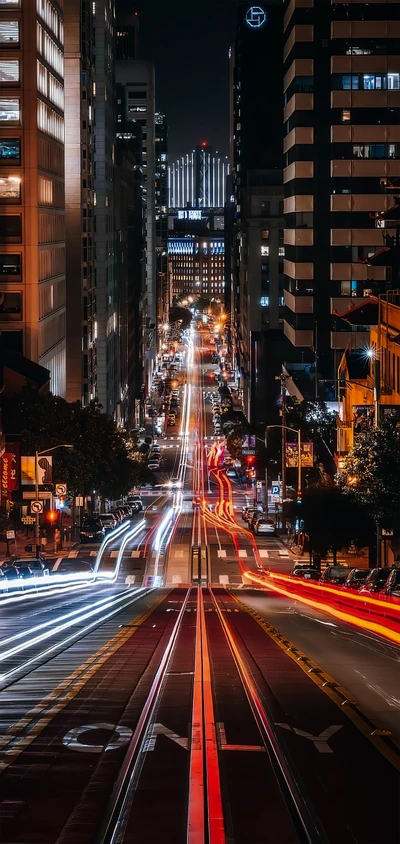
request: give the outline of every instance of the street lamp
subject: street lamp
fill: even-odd
[[[268,425],[265,429],[265,446],[267,449],[267,430],[271,428],[278,428],[291,431],[297,434],[298,442],[298,466],[297,489],[297,500],[301,500],[302,490],[301,461],[301,431],[285,425]],[[282,488],[286,495],[286,455],[284,450],[282,447]],[[266,489],[266,495],[268,494],[267,487]],[[282,502],[282,511],[283,509],[283,500]]]
[[[61,447],[70,448],[70,449],[74,447],[72,444],[60,444],[41,451],[36,450],[35,455],[35,491],[36,501],[40,500],[39,499],[38,466],[38,458],[42,455],[47,454]],[[35,538],[36,542],[36,556],[39,557],[40,547],[40,515],[38,511],[36,514]]]

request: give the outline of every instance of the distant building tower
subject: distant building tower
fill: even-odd
[[[169,208],[182,208],[188,206],[193,208],[204,209],[223,207],[226,196],[226,178],[229,172],[228,158],[219,156],[218,151],[213,155],[213,148],[203,141],[195,150],[173,163],[169,170],[168,176],[169,192]]]

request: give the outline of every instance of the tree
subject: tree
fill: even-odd
[[[313,550],[324,557],[331,547],[335,563],[337,552],[342,548],[348,547],[352,541],[358,547],[363,547],[371,541],[373,534],[373,526],[368,514],[364,505],[346,495],[343,490],[334,483],[329,482],[316,484],[307,488],[304,493],[302,502],[298,507],[298,515],[304,522],[304,529],[310,540],[310,557]]]
[[[242,455],[242,433],[241,428],[233,428],[227,436],[226,441],[226,446],[232,458],[237,459],[241,459]]]
[[[334,474],[333,454],[336,449],[336,430],[337,414],[329,410],[325,402],[321,401],[304,401],[301,402],[295,401],[293,405],[287,407],[287,424],[296,429],[300,429],[302,436],[306,440],[315,444],[318,459],[322,461],[331,474]]]
[[[399,531],[400,497],[400,426],[395,415],[385,419],[378,428],[370,428],[357,435],[352,450],[346,458],[340,477],[340,483],[349,496],[361,502],[367,509],[374,521],[383,528],[392,529],[397,536]]]
[[[65,443],[73,445],[73,449],[55,451],[53,455],[53,483],[66,482],[69,491],[74,495],[89,495],[95,490],[99,495],[114,499],[124,496],[137,481],[138,477],[146,475],[143,460],[134,456],[129,448],[130,440],[94,402],[83,409],[79,402],[69,403],[62,398],[49,395],[41,396],[25,390],[16,399],[7,405],[5,415],[6,431],[21,436],[22,454],[29,455]]]

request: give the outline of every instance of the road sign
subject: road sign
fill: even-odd
[[[11,540],[15,539],[15,530],[7,530],[6,533],[6,538],[7,540]]]
[[[271,486],[271,495],[279,496],[280,492],[280,484],[278,483],[273,483]]]
[[[35,517],[31,516],[23,516],[21,520],[23,524],[28,525],[36,524],[35,523]]]
[[[31,513],[36,514],[44,513],[43,512],[43,501],[33,501],[35,500],[31,501]]]
[[[67,493],[67,485],[64,483],[60,483],[55,485],[55,491],[57,496],[65,496]]]
[[[382,537],[393,537],[393,530],[391,529],[386,529],[382,528]]]

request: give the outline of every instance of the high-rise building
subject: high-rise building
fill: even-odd
[[[65,34],[65,167],[68,177],[65,184],[66,231],[66,398],[70,401],[80,400],[85,406],[96,394],[96,350],[95,327],[96,291],[94,261],[95,250],[94,136],[95,86],[93,41],[94,25],[93,5],[91,0],[64,0]]]
[[[217,152],[213,154],[213,148],[203,141],[195,150],[173,163],[168,169],[168,207],[175,208],[190,206],[196,209],[204,209],[224,206],[226,197],[226,178],[229,173],[229,165],[228,158],[220,156]]]
[[[169,220],[168,254],[169,284],[171,301],[190,295],[212,298],[218,295],[224,298],[225,276],[224,215],[215,209],[202,210],[198,209],[170,209]]]
[[[22,4],[17,0],[0,3],[0,311],[0,330],[5,347],[17,351],[51,371],[51,392],[62,396],[66,395],[65,304],[65,212],[64,189],[64,29],[62,4],[42,0]]]
[[[110,416],[116,417],[121,390],[118,377],[119,336],[118,281],[116,269],[115,218],[115,138],[116,134],[115,57],[115,0],[95,0],[95,84],[96,88],[95,111],[95,166],[94,195],[96,238],[96,294],[95,317],[87,333],[88,366],[95,374],[89,399],[96,398]]]
[[[138,123],[142,130],[142,159],[145,238],[146,247],[145,252],[145,286],[143,294],[143,316],[145,327],[144,345],[146,362],[145,369],[145,378],[146,390],[150,391],[152,374],[156,351],[157,287],[155,197],[154,185],[155,181],[155,74],[152,62],[133,57],[120,59],[116,63],[116,79],[118,84],[124,87],[125,91],[124,101],[126,110],[125,114],[128,126],[131,122]],[[118,32],[123,32],[124,22],[118,22]]]
[[[167,254],[168,242],[168,130],[165,115],[158,111],[155,116],[155,208],[156,242],[157,312],[157,325],[169,320],[168,272],[168,258]]]
[[[369,332],[361,325],[350,326],[334,314],[345,312],[346,302],[360,304],[372,292],[378,292],[385,283],[386,268],[362,263],[383,245],[383,232],[374,227],[374,214],[387,208],[392,199],[382,191],[382,185],[400,176],[400,21],[398,4],[390,2],[313,2],[309,0],[292,0],[287,6],[284,22],[285,102],[284,116],[285,186],[285,334],[305,358],[316,362],[316,395],[333,398],[338,364],[344,347],[356,348],[365,344]]]
[[[230,162],[232,173],[226,211],[226,246],[229,251],[226,306],[231,309],[231,354],[239,372],[245,410],[251,423],[266,421],[268,410],[274,411],[274,402],[270,400],[275,390],[275,376],[279,374],[286,347],[283,333],[284,295],[283,261],[284,257],[283,233],[284,223],[283,215],[282,152],[283,132],[278,130],[283,108],[282,80],[283,3],[271,1],[255,7],[240,5],[238,9],[236,40],[230,51]]]

